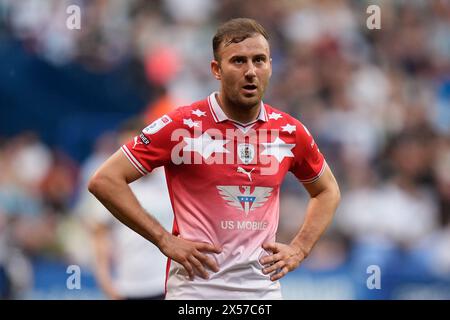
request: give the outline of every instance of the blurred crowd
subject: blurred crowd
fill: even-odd
[[[0,0],[0,32],[18,39],[34,54],[58,68],[70,63],[79,64],[92,73],[107,73],[131,57],[136,63],[135,82],[153,94],[139,115],[148,123],[176,106],[204,98],[219,86],[210,74],[209,63],[212,58],[211,40],[219,23],[234,17],[253,17],[269,31],[274,72],[264,101],[291,114],[301,120],[313,134],[341,186],[342,200],[333,224],[305,264],[305,268],[330,270],[350,261],[361,266],[376,264],[384,270],[406,270],[450,280],[450,1],[437,1],[251,0],[161,0],[157,1],[131,0],[62,1],[58,0]],[[35,132],[25,132],[15,136],[4,136],[0,141],[0,286],[3,297],[23,297],[33,282],[32,261],[37,255],[90,267],[89,240],[80,213],[80,196],[86,188],[86,180],[101,160],[116,150],[115,133],[109,132],[99,137],[87,159],[82,162],[75,161],[55,147],[46,145]],[[291,176],[283,186],[279,240],[287,242],[297,231],[303,219],[307,195]],[[81,6],[81,30],[76,31],[65,28],[66,9],[71,3]],[[368,30],[366,7],[375,3],[381,7],[381,30]]]

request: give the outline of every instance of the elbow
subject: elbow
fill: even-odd
[[[338,184],[336,182],[334,189],[333,196],[334,194],[334,198],[336,205],[336,209],[339,204],[341,200],[341,194],[340,189]]]
[[[88,189],[90,193],[97,197],[101,192],[104,188],[105,184],[105,180],[107,180],[107,177],[98,172],[96,172],[90,179],[88,183]]]
[[[100,198],[110,197],[117,193],[118,188],[122,186],[127,184],[126,180],[120,176],[109,171],[105,171],[100,169],[91,177],[88,183],[88,191],[100,200]]]

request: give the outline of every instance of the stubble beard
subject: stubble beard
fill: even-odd
[[[226,94],[225,99],[227,99],[229,104],[230,103],[236,107],[248,110],[259,105],[260,104],[262,99],[263,93],[259,92],[254,96],[248,98],[242,95],[238,92],[234,92],[230,94]]]

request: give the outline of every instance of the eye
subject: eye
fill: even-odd
[[[245,58],[241,57],[237,57],[232,60],[233,64],[241,64],[245,63]]]
[[[265,62],[265,58],[261,56],[257,57],[255,59],[256,64],[257,63],[261,63]]]

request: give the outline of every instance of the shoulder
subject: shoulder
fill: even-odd
[[[183,105],[178,107],[167,114],[170,119],[176,123],[183,123],[183,119],[196,118],[200,117],[206,114],[209,109],[208,99],[205,99],[194,102],[189,105]]]
[[[150,134],[157,130],[158,131],[164,127],[172,128],[173,129],[177,127],[183,127],[186,122],[193,121],[197,118],[203,116],[201,115],[206,115],[206,111],[209,109],[208,100],[204,98],[203,100],[197,101],[189,105],[182,105],[167,113],[161,117],[157,119],[147,126],[143,131]]]
[[[297,118],[270,105],[265,104],[266,112],[270,127],[271,128],[280,130],[280,135],[285,136],[291,137],[294,139],[297,146],[314,145],[314,138],[306,126]]]
[[[282,111],[268,104],[264,104],[266,114],[268,121],[273,122],[272,125],[278,125],[285,128],[289,130],[293,126],[295,126],[295,131],[299,132],[303,132],[307,133],[308,131],[303,123],[298,119],[294,117],[288,113]]]

